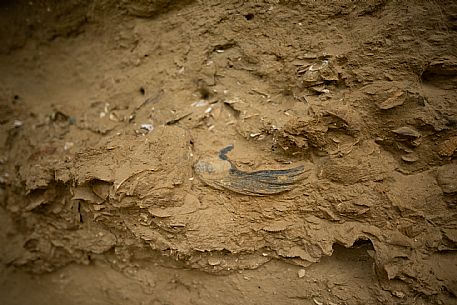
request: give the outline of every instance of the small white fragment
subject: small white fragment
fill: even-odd
[[[215,125],[210,125],[212,126],[209,126],[208,130],[210,131],[215,128]]]
[[[22,126],[23,124],[23,122],[19,120],[14,120],[13,125],[15,128],[18,128]]]
[[[314,303],[317,305],[323,305],[323,302],[318,301],[317,299],[313,298]]]
[[[205,111],[205,113],[210,113],[212,111],[212,107],[208,107]]]
[[[9,173],[5,173],[1,176],[0,177],[0,184],[6,184],[8,181],[10,176]]]
[[[305,276],[306,272],[306,270],[304,269],[300,269],[298,272],[298,276],[299,278],[303,278]]]
[[[142,124],[141,123],[140,128],[148,131],[149,132],[153,131],[154,128],[152,124]]]
[[[145,224],[147,224],[149,219],[148,214],[142,213],[139,216],[139,222]]]
[[[66,142],[64,145],[64,150],[68,150],[72,148],[74,145],[74,143],[72,142]]]
[[[118,121],[117,117],[114,113],[110,113],[109,118],[111,121]]]
[[[404,293],[400,291],[393,291],[392,294],[393,295],[399,298],[403,298],[405,297],[405,293]]]
[[[204,100],[200,100],[196,102],[195,101],[192,105],[191,103],[191,106],[196,107],[203,107],[208,105],[208,102]]]
[[[224,53],[224,50],[220,49],[217,49],[216,52],[219,53]]]
[[[188,181],[193,181],[194,179],[194,177],[192,177],[188,179],[190,180]]]

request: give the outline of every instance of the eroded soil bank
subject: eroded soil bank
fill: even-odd
[[[62,302],[78,304],[276,304],[457,304],[457,159],[457,4],[452,1],[273,1],[88,1],[2,2],[1,11],[0,154],[1,296],[3,304],[56,304]],[[28,288],[30,295],[20,294]]]

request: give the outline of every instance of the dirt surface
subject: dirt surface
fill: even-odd
[[[0,301],[7,304],[457,304],[457,4],[453,1],[311,1],[98,1],[7,1],[0,4],[0,67],[0,175]]]

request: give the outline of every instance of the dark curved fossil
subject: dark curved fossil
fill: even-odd
[[[254,196],[263,196],[276,194],[288,191],[295,187],[299,181],[303,180],[304,166],[300,166],[288,169],[274,170],[264,170],[249,172],[239,170],[228,158],[226,154],[233,149],[233,144],[221,149],[217,158],[200,160],[195,164],[194,169],[200,178],[208,185],[220,190],[225,189],[242,194]]]

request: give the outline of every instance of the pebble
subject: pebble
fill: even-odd
[[[23,122],[19,120],[14,120],[13,125],[15,128],[18,128],[22,126],[23,124]]]
[[[416,130],[412,128],[407,126],[405,126],[392,130],[392,132],[397,134],[400,135],[410,137],[417,138],[421,137],[421,134]]]
[[[208,259],[208,264],[212,266],[216,266],[221,264],[221,260],[217,258],[213,258],[211,257],[209,258]]]
[[[404,101],[405,100],[401,98],[404,94],[405,93],[401,91],[397,91],[397,92],[393,94],[394,95],[390,97],[377,105],[379,109],[383,110],[387,110],[395,107],[403,105]]]
[[[64,150],[68,150],[72,148],[74,145],[74,143],[72,142],[66,142],[64,145]]]
[[[405,293],[404,293],[400,291],[394,291],[393,290],[392,295],[399,298],[403,298],[405,297]]]
[[[418,161],[418,157],[416,155],[412,154],[407,154],[409,155],[405,155],[401,157],[402,160],[406,162],[411,163]]]
[[[145,131],[151,132],[154,128],[152,124],[141,124],[140,127],[142,129],[147,130]]]

